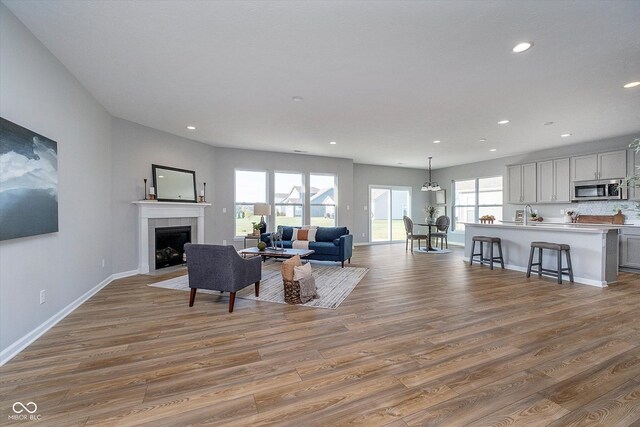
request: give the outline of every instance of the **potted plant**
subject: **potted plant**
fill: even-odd
[[[427,206],[425,209],[425,214],[426,212],[427,216],[425,219],[429,224],[433,224],[435,221],[436,214],[438,209],[434,206]]]
[[[260,236],[260,224],[258,223],[253,223],[253,235],[256,236]]]

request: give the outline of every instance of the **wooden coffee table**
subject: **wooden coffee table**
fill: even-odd
[[[263,263],[268,258],[290,258],[294,256],[299,255],[302,259],[316,252],[312,250],[298,249],[293,249],[275,250],[267,248],[261,252],[257,247],[252,247],[250,248],[246,248],[239,252],[244,258],[247,255],[258,255],[262,257]]]

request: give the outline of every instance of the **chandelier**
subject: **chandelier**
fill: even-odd
[[[429,157],[429,167],[428,165],[429,178],[427,182],[425,182],[422,186],[421,191],[437,191],[441,190],[441,188],[438,183],[433,181],[432,178],[432,174],[431,163],[432,157]]]

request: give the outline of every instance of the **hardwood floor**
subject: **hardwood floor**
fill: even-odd
[[[355,248],[352,265],[367,267],[371,270],[336,311],[237,299],[233,314],[227,312],[228,295],[199,295],[193,308],[188,307],[189,293],[145,286],[182,273],[159,276],[137,276],[113,282],[0,369],[0,397],[3,421],[16,401],[37,403],[41,426],[139,425],[168,426],[199,424],[239,426],[278,425],[315,426],[339,425],[394,426],[434,425],[453,426],[579,425],[624,426],[640,423],[640,275],[621,273],[618,285],[603,289],[582,285],[556,284],[553,279],[526,278],[524,273],[463,264],[461,250],[445,255],[407,254],[402,244]]]

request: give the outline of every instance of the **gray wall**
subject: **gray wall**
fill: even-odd
[[[207,201],[213,201],[216,187],[220,187],[220,181],[214,180],[215,148],[211,146],[160,131],[118,118],[112,118],[112,157],[113,179],[111,212],[113,224],[113,273],[130,271],[138,268],[137,206],[131,201],[143,199],[144,193],[144,184],[143,179],[147,177],[147,192],[152,183],[152,164],[174,167],[195,171],[197,192],[199,195],[203,182],[207,182]],[[206,208],[205,213],[205,242],[214,242],[214,213],[212,208]]]
[[[59,232],[0,242],[0,349],[5,350],[10,345],[36,328],[111,274],[111,167],[110,116],[51,53],[30,33],[4,5],[0,4],[0,114],[5,118],[58,142],[59,218]],[[39,291],[46,290],[46,303],[39,305]]]
[[[352,231],[355,243],[364,243],[369,241],[369,185],[394,186],[407,186],[412,188],[412,211],[411,218],[421,220],[425,218],[424,208],[428,201],[429,194],[420,190],[423,183],[427,178],[427,174],[425,170],[358,164],[354,164],[353,195],[354,193],[353,219],[354,225]]]
[[[503,184],[506,190],[506,165],[533,162],[562,157],[569,157],[579,155],[627,148],[634,138],[633,136],[621,136],[617,137],[533,152],[514,156],[499,158],[494,160],[471,163],[447,168],[438,169],[433,171],[433,176],[447,192],[447,212],[451,215],[452,198],[451,185],[453,180],[459,180],[503,175]],[[537,210],[542,217],[561,218],[560,209],[576,209],[577,204],[536,204],[532,207]],[[506,203],[506,192],[503,212],[504,219],[514,218],[516,209],[522,209],[522,205],[512,205]],[[455,232],[450,234],[450,242],[464,242],[464,235]],[[596,202],[602,205],[604,214],[610,203],[602,202]]]
[[[269,181],[268,185],[269,203],[273,204],[273,171],[303,172],[308,177],[308,173],[330,173],[335,174],[339,190],[338,199],[337,224],[352,229],[353,225],[352,209],[353,205],[353,179],[354,173],[352,160],[346,159],[304,155],[233,149],[227,148],[215,148],[215,176],[216,190],[214,202],[215,232],[213,238],[214,243],[221,243],[224,239],[228,244],[232,244],[235,232],[234,205],[234,183],[235,169],[258,170],[268,171]],[[274,217],[267,217],[268,230],[274,230]],[[309,216],[309,205],[305,206],[307,219]],[[241,247],[242,242],[235,242],[236,247]]]

